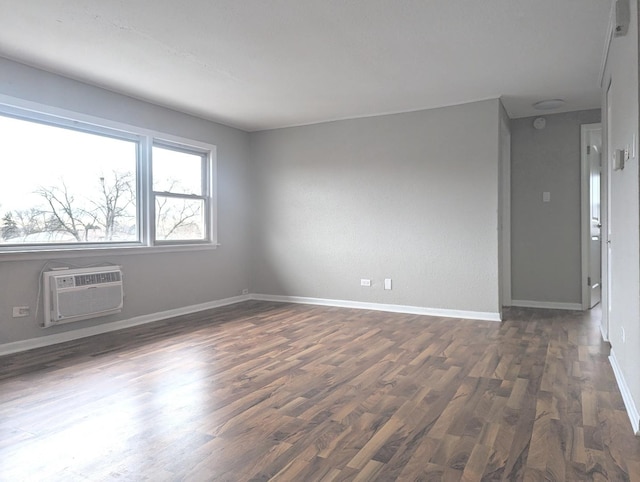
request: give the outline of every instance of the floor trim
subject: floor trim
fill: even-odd
[[[124,320],[74,330],[10,343],[0,344],[0,356],[61,343],[91,336],[119,330],[165,319],[197,312],[229,305],[252,299],[250,295],[242,295],[240,296],[232,297],[170,310],[139,316]]]
[[[609,360],[611,365],[619,388],[624,401],[625,407],[631,423],[633,430],[636,435],[640,436],[640,414],[631,394],[628,386],[615,356],[613,349],[611,349]]]
[[[214,301],[135,317],[125,320],[72,330],[60,333],[8,343],[0,344],[0,356],[70,341],[91,336],[110,332],[174,317],[251,300],[256,300],[307,304],[349,308],[444,317],[491,321],[500,321],[500,313],[442,309],[400,305],[325,299],[317,298],[253,294],[248,294]]]
[[[265,301],[283,302],[318,305],[326,306],[372,310],[399,313],[446,317],[490,321],[501,321],[499,312],[481,312],[431,308],[401,305],[351,301],[347,300],[338,300],[304,297],[256,294],[252,294],[250,299]]]
[[[535,301],[525,300],[512,300],[510,305],[514,307],[537,308],[551,309],[572,310],[583,311],[581,303],[548,302]]]

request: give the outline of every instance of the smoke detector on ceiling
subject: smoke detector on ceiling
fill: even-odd
[[[542,117],[537,117],[539,118],[534,119],[533,123],[533,127],[538,130],[541,130],[545,128],[546,124],[546,119]]]

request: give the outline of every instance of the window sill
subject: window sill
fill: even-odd
[[[158,254],[177,252],[207,251],[217,249],[221,244],[177,244],[173,245],[143,246],[140,245],[95,247],[48,249],[29,249],[23,250],[17,249],[13,251],[0,251],[0,262],[5,261],[17,261],[51,259],[51,258],[62,259],[88,257]]]

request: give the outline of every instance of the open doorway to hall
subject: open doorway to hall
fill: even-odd
[[[601,186],[602,170],[602,156],[603,148],[601,123],[581,125],[581,133],[582,221],[582,305],[583,309],[593,309],[600,304],[602,297],[602,192]]]

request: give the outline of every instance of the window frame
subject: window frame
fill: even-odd
[[[217,154],[215,145],[145,128],[18,99],[0,94],[0,116],[14,118],[31,122],[129,141],[137,142],[136,177],[136,189],[137,241],[122,241],[91,243],[84,242],[62,243],[0,244],[0,259],[30,259],[50,256],[54,254],[58,257],[68,257],[81,255],[118,254],[130,254],[144,252],[178,251],[200,249],[214,249],[219,246],[217,242]],[[202,183],[205,214],[204,219],[206,236],[201,240],[155,240],[155,200],[152,181],[152,149],[154,145],[161,147],[167,146],[174,149],[197,154],[203,156],[203,170]]]
[[[150,205],[148,210],[151,214],[151,225],[149,231],[154,244],[159,246],[180,244],[189,245],[194,244],[212,243],[214,238],[213,224],[213,212],[211,200],[213,196],[212,185],[213,187],[212,165],[209,152],[182,144],[156,137],[152,143],[151,148],[156,147],[196,155],[201,157],[201,194],[197,195],[182,193],[176,193],[165,191],[155,191],[153,188],[153,155],[149,155],[150,165],[150,174],[149,178],[151,195],[149,201]],[[158,195],[176,199],[182,199],[203,200],[204,208],[205,235],[203,240],[159,240],[156,236],[156,198]]]

